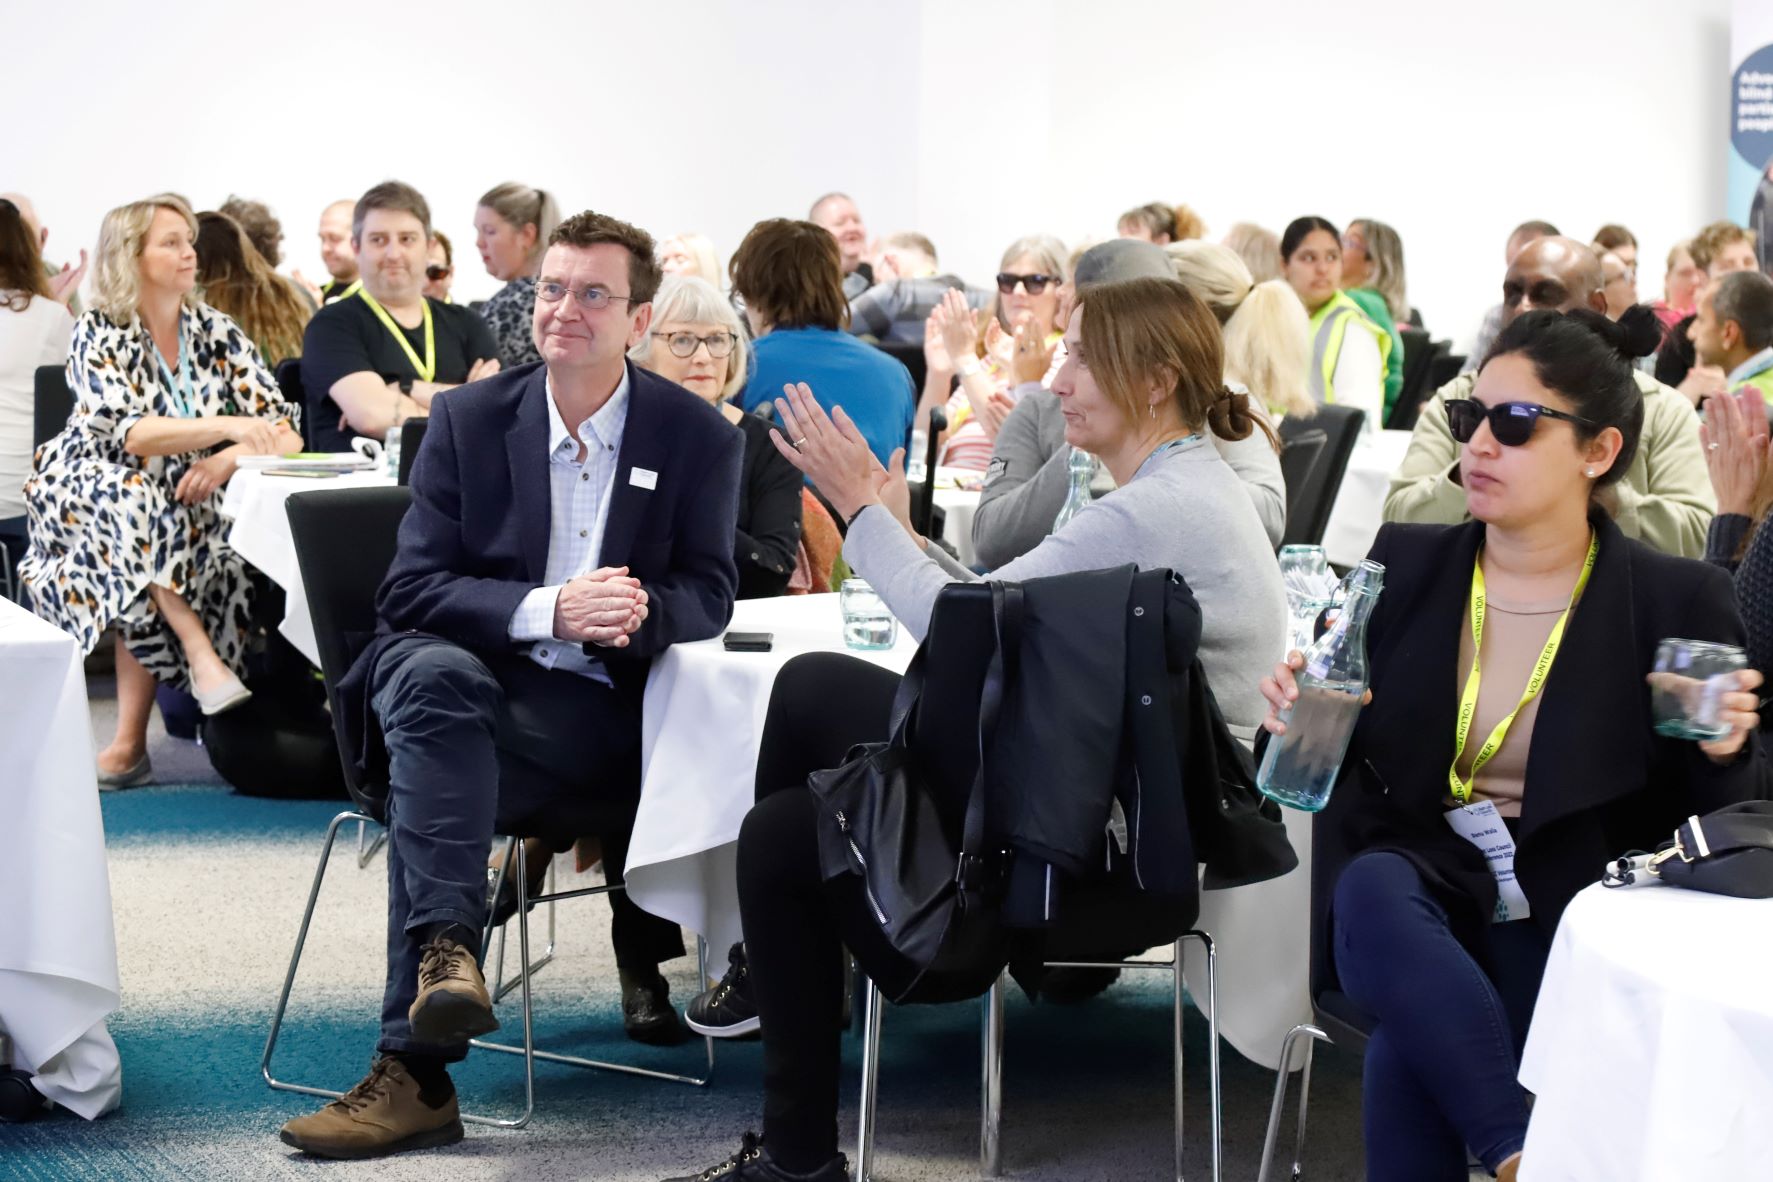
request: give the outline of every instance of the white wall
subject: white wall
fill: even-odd
[[[472,255],[472,204],[482,190],[511,177],[554,189],[568,210],[594,206],[663,233],[700,228],[727,254],[758,217],[803,214],[811,197],[835,187],[855,194],[874,233],[916,227],[936,239],[946,265],[984,283],[1007,242],[1026,232],[1111,236],[1118,211],[1151,198],[1192,203],[1216,234],[1238,219],[1280,228],[1297,214],[1381,217],[1406,240],[1413,296],[1437,334],[1466,338],[1500,286],[1502,240],[1517,221],[1541,216],[1582,237],[1609,219],[1630,224],[1644,242],[1643,295],[1657,295],[1666,247],[1723,212],[1730,0],[1496,0],[1481,7],[1375,0],[1342,9],[1313,0],[1161,3],[1154,0],[762,0],[748,4],[682,0],[670,6],[321,2],[251,8],[170,0],[150,10],[115,0],[78,4],[25,0],[7,22],[34,51],[15,61],[8,91],[33,97],[29,116],[0,123],[0,185],[36,199],[58,259],[93,241],[104,208],[159,189],[174,189],[211,208],[232,191],[265,199],[284,217],[289,263],[319,275],[311,228],[321,206],[391,175],[419,185],[459,249],[461,299],[494,289]]]

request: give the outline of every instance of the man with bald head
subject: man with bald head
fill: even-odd
[[[359,270],[352,238],[355,201],[344,199],[331,203],[323,212],[318,229],[321,257],[331,277],[320,289],[322,303],[330,303],[345,296],[358,282]]]
[[[1636,456],[1607,508],[1624,533],[1671,554],[1696,558],[1703,556],[1707,529],[1715,507],[1693,407],[1683,395],[1634,368],[1634,376],[1645,401],[1644,426]],[[1473,397],[1477,374],[1464,372],[1440,389],[1421,411],[1404,462],[1392,480],[1383,513],[1384,521],[1456,525],[1469,519],[1459,471],[1460,445],[1452,438],[1444,402]],[[1547,236],[1531,242],[1511,259],[1503,286],[1502,328],[1524,312],[1539,309],[1565,311],[1585,307],[1604,315],[1607,310],[1602,266],[1590,247],[1567,237]]]

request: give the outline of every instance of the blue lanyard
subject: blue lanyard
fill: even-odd
[[[193,417],[194,391],[194,379],[186,341],[182,332],[182,315],[179,326],[179,373],[176,381],[159,349],[149,340],[164,380],[181,417]]]
[[[1137,479],[1151,465],[1163,455],[1169,451],[1198,440],[1202,438],[1201,433],[1197,432],[1184,437],[1168,441],[1156,447],[1141,464],[1133,479]]]

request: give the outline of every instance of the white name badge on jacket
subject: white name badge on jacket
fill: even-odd
[[[642,489],[651,490],[655,489],[658,481],[658,472],[636,467],[631,469],[630,483]]]
[[[1527,918],[1530,914],[1529,903],[1516,878],[1514,867],[1516,849],[1513,838],[1492,801],[1485,801],[1451,810],[1444,815],[1457,834],[1475,846],[1484,854],[1499,889],[1493,922],[1506,922]]]

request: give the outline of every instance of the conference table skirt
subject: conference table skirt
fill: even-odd
[[[843,652],[902,673],[916,648],[902,627],[894,649],[869,653],[845,649],[836,594],[744,601],[737,604],[730,630],[774,634],[774,650],[764,653],[727,653],[719,639],[673,646],[654,662],[643,705],[643,792],[627,861],[627,890],[640,906],[706,936],[722,964],[724,949],[742,938],[736,893],[736,845],[740,826],[755,797],[755,767],[771,689],[781,667],[800,652]],[[1276,1066],[1280,1041],[1288,1029],[1309,1017],[1306,983],[1309,863],[1309,817],[1288,815],[1288,833],[1301,855],[1302,867],[1270,883],[1202,894],[1201,924],[1218,942],[1222,1031],[1236,1050],[1264,1066]],[[1205,963],[1191,958],[1186,967],[1194,999],[1205,1005]]]
[[[98,798],[82,654],[76,640],[6,600],[0,598],[0,682],[31,690],[11,693],[0,715],[0,751],[5,753],[6,774],[0,776],[0,814],[6,818],[0,861],[0,894],[15,904],[0,910],[0,1026],[13,1043],[13,1065],[34,1073],[34,1085],[49,1099],[90,1120],[117,1107],[121,1094],[121,1061],[104,1021],[119,1005],[119,981],[103,827]]]

